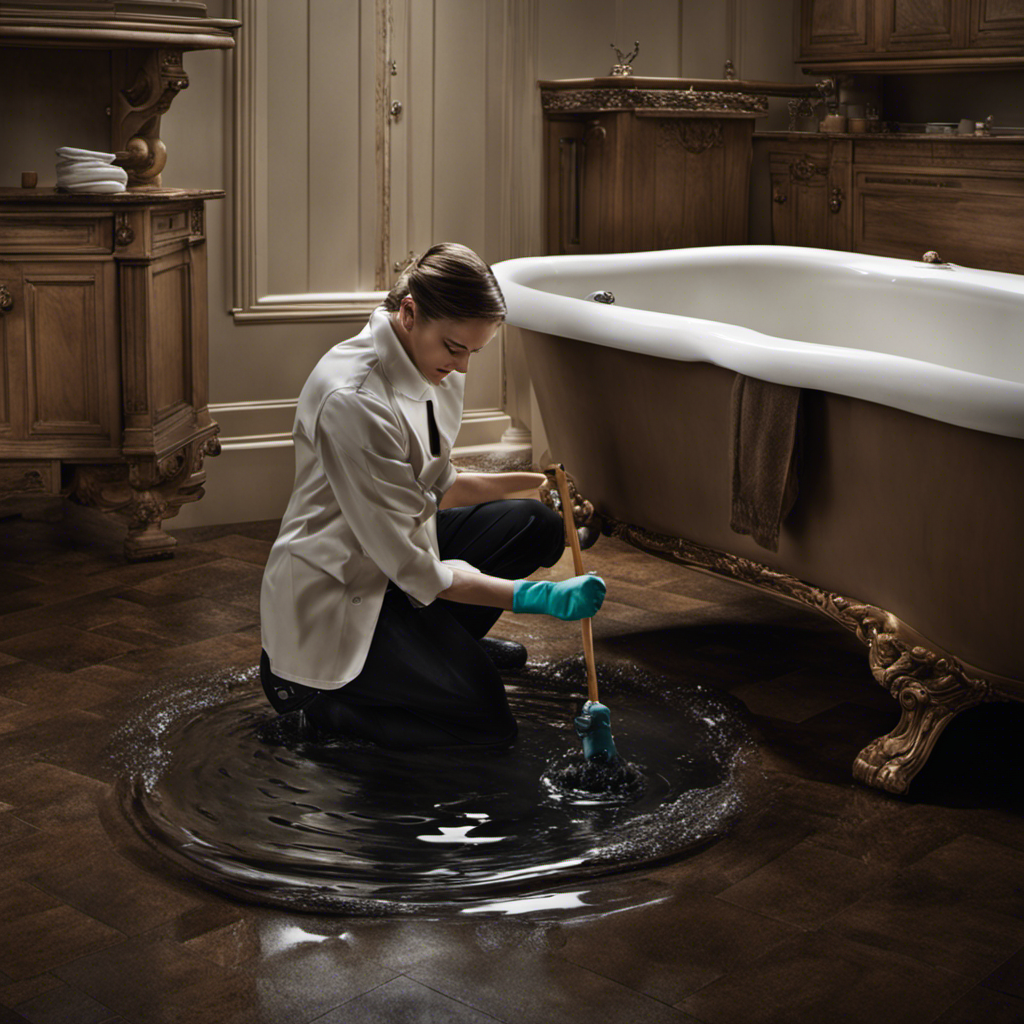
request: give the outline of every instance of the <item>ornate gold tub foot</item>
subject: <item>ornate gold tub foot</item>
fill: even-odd
[[[893,618],[880,610],[838,599],[852,609],[862,624],[856,633],[869,643],[869,663],[875,679],[891,693],[901,706],[900,721],[890,733],[873,741],[864,748],[854,761],[853,774],[859,781],[898,794],[907,792],[910,782],[923,767],[943,730],[959,712],[980,703],[991,696],[991,687],[986,681],[969,676],[955,659],[944,657],[921,646],[911,646],[886,629],[887,621]]]

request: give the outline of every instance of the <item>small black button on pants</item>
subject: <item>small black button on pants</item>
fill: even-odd
[[[357,678],[336,690],[320,690],[280,679],[272,674],[266,652],[261,659],[261,678],[268,700],[280,713],[302,707],[310,723],[322,734],[368,739],[384,746],[399,748],[435,746],[509,744],[518,731],[507,702],[501,678],[478,642],[501,616],[501,609],[437,600],[424,608],[415,609],[404,593],[392,584],[388,587],[364,667]],[[564,549],[564,529],[561,516],[534,499],[513,499],[443,510],[436,515],[440,558],[464,560],[487,575],[517,580],[557,561]]]

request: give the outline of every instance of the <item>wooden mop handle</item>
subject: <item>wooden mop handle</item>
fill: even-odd
[[[572,550],[575,575],[584,575],[582,555],[573,515],[573,507],[571,503],[566,475],[562,466],[556,466],[555,471],[567,540]],[[581,621],[583,647],[587,670],[588,697],[590,701],[598,703],[598,693],[595,659],[593,645],[592,620],[584,617]]]

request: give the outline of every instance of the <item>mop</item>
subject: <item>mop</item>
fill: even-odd
[[[583,706],[581,713],[575,720],[575,727],[581,742],[586,760],[609,765],[621,763],[611,734],[609,709],[599,699],[593,643],[592,618],[583,618],[581,622],[583,649],[587,672],[588,699]],[[577,576],[584,575],[584,570],[580,545],[572,512],[572,507],[564,465],[554,467],[567,539],[572,551],[574,571]]]
[[[592,619],[581,619],[583,648],[587,671],[588,699],[574,722],[577,734],[581,739],[584,757],[582,766],[577,764],[550,774],[549,778],[560,790],[580,794],[597,794],[614,801],[636,800],[645,789],[644,776],[637,768],[622,759],[617,751],[611,734],[610,711],[599,699],[593,642]],[[555,466],[555,473],[568,543],[572,550],[575,575],[584,575],[584,570],[579,540],[574,522],[567,480],[563,466]]]

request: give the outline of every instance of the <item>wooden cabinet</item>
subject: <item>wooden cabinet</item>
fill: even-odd
[[[936,139],[924,136],[805,138],[780,133],[758,137],[755,145],[767,147],[771,171],[773,243],[844,249],[917,260],[928,250],[937,250],[944,260],[982,269],[1024,273],[1024,142],[995,139]]]
[[[1021,46],[1021,42],[1024,38],[1024,0],[970,0],[969,39],[971,47],[990,47]]]
[[[887,53],[961,49],[967,45],[966,30],[966,4],[950,0],[885,0],[882,9],[882,19],[880,27],[879,49]]]
[[[934,143],[918,146],[886,147],[883,141],[864,144],[855,163],[852,216],[852,247],[855,251],[917,259],[928,249],[939,251],[943,259],[966,266],[1024,274],[1024,145],[1013,143]]]
[[[736,244],[747,241],[751,145],[754,119],[767,113],[767,97],[745,90],[743,81],[697,82],[676,79],[606,78],[541,83],[544,108],[547,223],[547,251],[554,254],[636,251],[703,245]]]
[[[812,144],[782,143],[773,147],[770,156],[772,203],[772,231],[774,244],[803,245],[824,248],[846,249],[850,247],[848,204],[850,193],[850,145],[848,141],[823,139]]]
[[[86,196],[0,188],[0,500],[61,493],[124,517],[130,526],[124,550],[131,560],[167,556],[176,542],[160,528],[185,503],[202,497],[204,457],[218,452],[217,424],[209,417],[207,387],[207,325],[204,203],[223,192],[166,189],[131,191],[113,196]]]
[[[17,387],[12,376],[6,383],[11,402],[10,440],[49,440],[59,444],[108,447],[115,443],[119,422],[118,398],[104,385],[117,369],[116,290],[112,265],[99,261],[86,259],[70,264],[58,261],[26,262],[10,265],[10,274],[3,272],[9,283],[13,305],[5,320],[10,322],[10,333],[4,332],[8,356],[26,385]],[[20,307],[23,316],[13,315]]]
[[[875,47],[875,6],[871,0],[804,0],[801,19],[800,58],[829,57],[837,53],[850,54],[871,52]]]
[[[895,70],[901,67],[962,67],[1024,64],[1024,0],[802,0],[798,60],[809,68],[823,70]]]
[[[129,525],[124,553],[132,560],[170,556],[175,542],[160,525],[202,494],[204,457],[218,453],[217,428],[208,411],[205,201],[224,196],[222,191],[161,188],[167,150],[159,136],[161,120],[177,93],[188,86],[182,53],[197,49],[231,49],[238,20],[207,18],[205,4],[196,0],[87,3],[51,1],[0,5],[0,45],[61,49],[95,48],[110,51],[110,148],[128,175],[129,191],[113,195],[75,195],[45,190],[0,188],[0,509],[29,497],[62,494],[124,517]],[[74,71],[59,77],[72,82]]]

